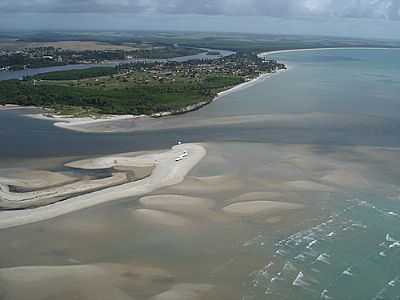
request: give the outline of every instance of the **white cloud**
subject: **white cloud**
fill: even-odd
[[[242,15],[253,15],[286,17],[291,16],[324,16],[357,17],[389,19],[399,19],[400,0],[0,0],[0,11],[4,13],[11,12],[61,12],[65,13],[72,12],[100,12],[109,13],[116,12],[169,14]]]

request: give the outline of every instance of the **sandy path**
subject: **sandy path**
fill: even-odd
[[[62,202],[55,203],[51,205],[34,209],[29,209],[17,211],[6,211],[0,212],[0,229],[12,227],[41,221],[49,219],[99,204],[123,198],[135,196],[141,196],[154,191],[160,188],[177,184],[183,181],[185,177],[192,169],[206,154],[206,150],[202,145],[196,144],[184,144],[173,147],[170,151],[159,153],[153,153],[136,157],[132,157],[131,164],[139,163],[139,165],[148,164],[154,164],[155,166],[151,176],[139,181],[133,182],[72,198]],[[186,150],[189,156],[182,160],[177,162],[174,160]],[[110,157],[104,158],[109,161]]]

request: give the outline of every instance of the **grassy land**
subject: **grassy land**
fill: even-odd
[[[60,71],[37,75],[33,77],[33,79],[44,80],[77,80],[104,76],[116,74],[119,71],[114,67],[95,67],[86,69],[78,70],[74,70]]]
[[[189,56],[199,54],[204,52],[203,50],[190,48],[180,48],[168,46],[162,46],[164,47],[154,48],[150,50],[138,50],[133,52],[129,52],[129,56],[130,55],[135,58],[142,59],[140,58],[149,59],[167,59],[185,56]]]
[[[44,78],[51,78],[56,80],[42,80],[34,82],[30,80],[21,81],[13,80],[0,82],[0,104],[9,104],[30,105],[51,108],[63,114],[83,115],[88,114],[150,114],[165,111],[174,111],[189,105],[211,100],[219,91],[243,82],[242,77],[229,75],[215,74],[205,74],[192,79],[185,76],[165,77],[161,79],[147,72],[135,71],[125,74],[103,76],[98,78],[78,79],[83,76],[68,72],[62,75],[58,72],[47,74]],[[76,78],[69,80],[60,80],[66,78]],[[80,70],[76,72],[89,74]]]

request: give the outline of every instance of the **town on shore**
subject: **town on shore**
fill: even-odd
[[[12,80],[0,81],[0,105],[11,104],[26,106],[34,106],[46,108],[56,114],[69,115],[76,117],[105,115],[109,114],[116,115],[128,114],[135,115],[149,115],[155,117],[182,113],[197,109],[209,103],[221,92],[241,84],[251,81],[263,74],[276,72],[287,67],[275,60],[259,57],[253,52],[245,52],[215,59],[198,59],[183,61],[128,62],[108,67],[102,66],[76,70],[60,71],[23,78],[23,80]]]

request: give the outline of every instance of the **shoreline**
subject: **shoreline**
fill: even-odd
[[[262,52],[257,55],[259,57],[263,57],[275,54],[289,53],[296,52],[320,51],[325,50],[400,50],[400,48],[392,47],[340,47],[329,47],[327,48],[308,48],[294,49],[278,50]]]
[[[269,79],[273,76],[290,69],[286,66],[288,68],[278,70],[273,73],[263,73],[256,77],[248,81],[239,84],[217,93],[217,95],[208,101],[204,101],[184,107],[176,111],[170,112],[161,112],[150,115],[103,115],[99,117],[94,116],[82,117],[75,117],[67,115],[58,115],[54,113],[25,114],[24,116],[36,119],[50,121],[54,122],[53,125],[60,128],[80,132],[88,132],[79,127],[82,126],[100,124],[112,124],[113,122],[131,120],[131,121],[148,119],[146,120],[157,119],[161,119],[165,117],[171,117],[189,113],[200,109],[226,96],[253,86],[265,80]],[[22,109],[28,107],[13,105],[14,109]],[[112,130],[104,130],[103,133],[112,132],[116,132]]]
[[[211,101],[217,101],[218,99],[223,97],[253,86],[264,80],[268,79],[277,74],[288,70],[288,68],[286,65],[287,69],[283,69],[279,70],[274,73],[263,73],[258,76],[255,78],[232,87],[226,90],[219,92],[215,98]]]
[[[130,157],[128,162],[128,157],[119,155],[102,157],[102,158],[95,159],[91,162],[83,161],[75,162],[80,168],[100,168],[103,164],[112,162],[119,159],[131,165],[155,165],[151,175],[141,180],[127,183],[78,196],[46,206],[39,207],[34,209],[28,209],[12,211],[0,211],[0,229],[4,229],[38,222],[50,219],[100,204],[129,197],[142,196],[161,188],[178,184],[182,182],[190,171],[206,156],[207,152],[206,148],[201,144],[182,144],[177,145],[166,151],[135,156]],[[175,160],[186,150],[187,156],[179,161]]]
[[[253,86],[282,72],[290,70],[290,67],[286,65],[286,69],[277,70],[275,73],[262,73],[257,77],[229,88],[220,92],[213,98],[211,100],[205,101],[187,106],[175,111],[168,111],[156,113],[149,115],[103,115],[99,117],[98,116],[78,117],[58,115],[54,113],[49,113],[29,114],[25,116],[37,119],[50,121],[54,122],[53,125],[60,128],[80,132],[91,132],[83,127],[87,125],[108,124],[112,126],[114,122],[130,120],[132,121],[141,120],[162,119],[165,117],[171,117],[186,114],[200,109],[218,100],[223,97]],[[327,48],[313,48],[295,49],[277,50],[258,53],[258,57],[264,57],[276,54],[284,53],[299,52],[334,50],[399,50],[400,48],[378,47],[331,47]],[[105,129],[101,131],[107,133],[112,132],[116,132],[115,129]],[[26,107],[15,106],[10,109],[22,109]],[[7,108],[0,108],[0,110],[7,110]]]

